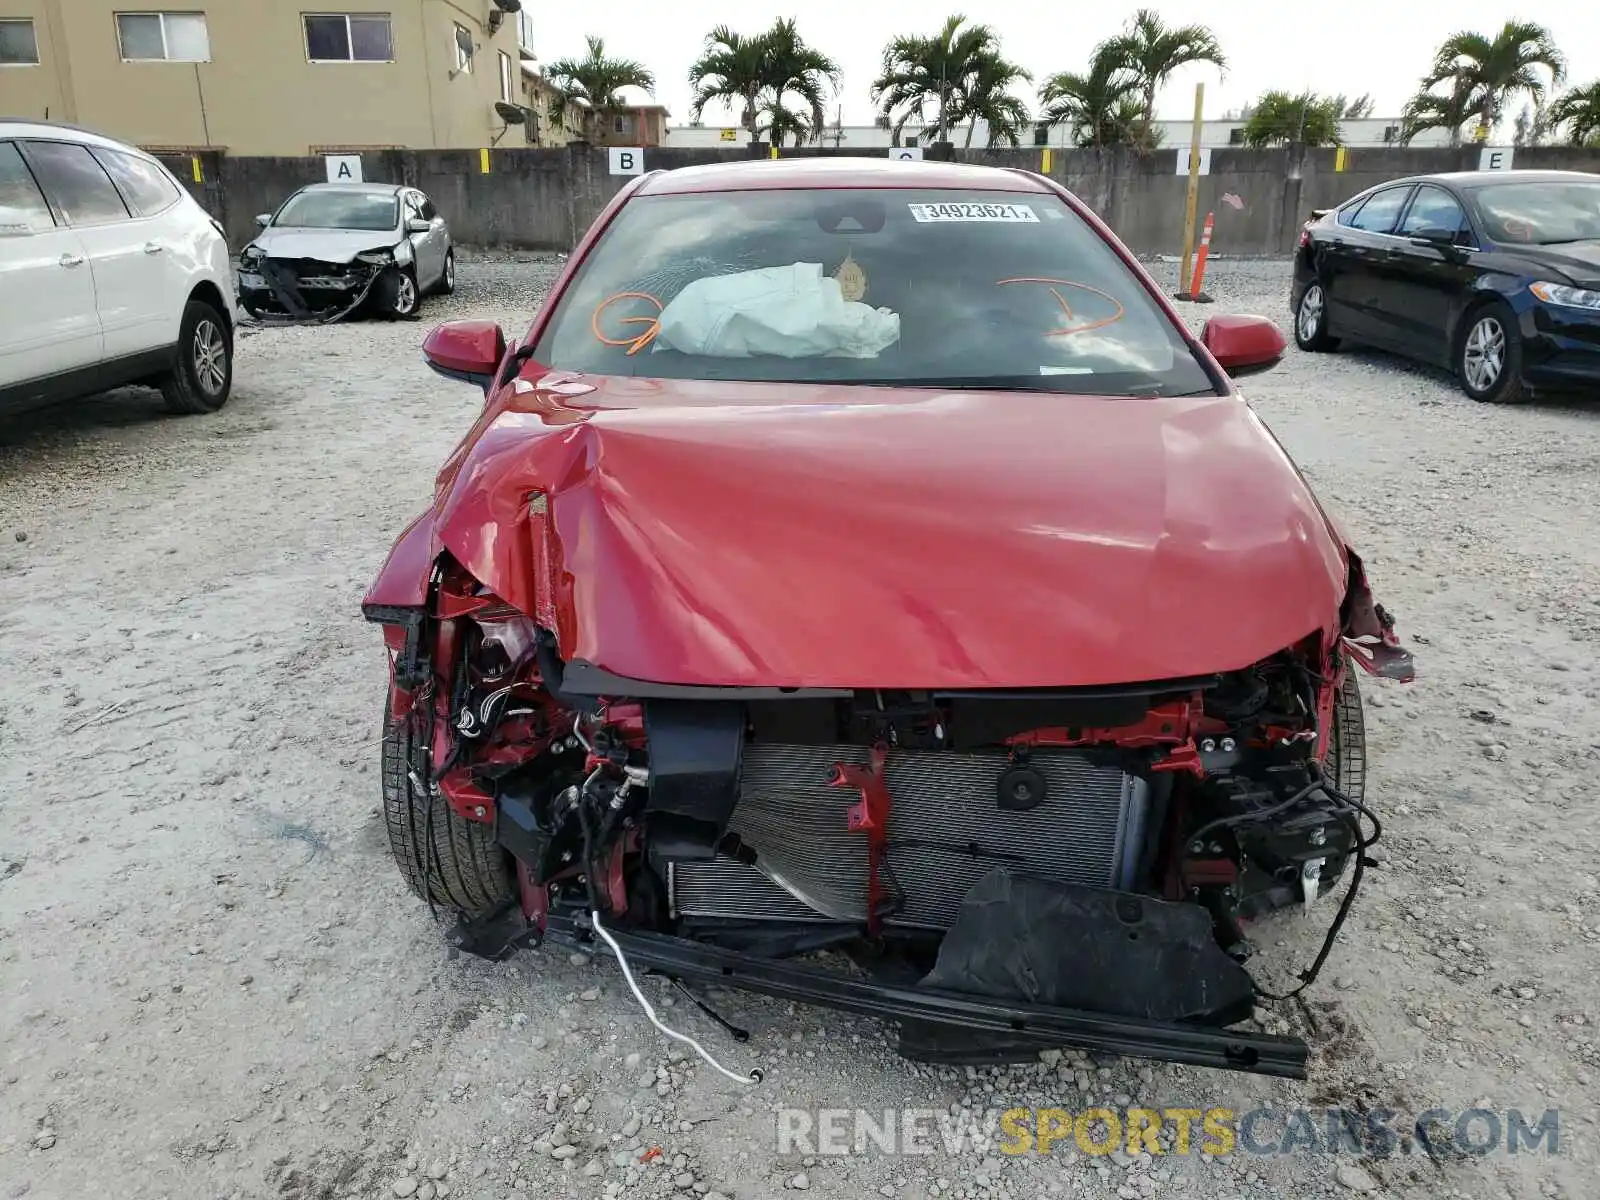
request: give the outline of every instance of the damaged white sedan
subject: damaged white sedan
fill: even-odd
[[[315,184],[295,192],[273,213],[256,217],[262,232],[240,253],[240,305],[255,317],[275,316],[315,322],[335,321],[366,308],[395,317],[415,316],[421,296],[431,291],[447,294],[454,290],[455,260],[448,226],[430,199],[416,188],[391,184]]]

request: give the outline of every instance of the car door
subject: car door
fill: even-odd
[[[183,313],[195,280],[207,268],[204,251],[195,234],[204,227],[203,217],[183,201],[182,189],[160,165],[149,159],[124,151],[95,147],[92,154],[111,178],[133,218],[127,228],[127,241],[140,246],[150,287],[158,294],[157,313],[146,349],[168,348],[178,343]]]
[[[14,141],[0,141],[0,397],[21,404],[40,401],[64,384],[63,375],[82,372],[85,379],[98,369],[103,351],[93,277],[83,245],[75,231],[58,224],[43,193]]]
[[[1382,318],[1408,353],[1441,365],[1450,362],[1449,330],[1478,273],[1474,261],[1476,250],[1471,224],[1459,199],[1441,185],[1419,184],[1390,241],[1381,270],[1383,281],[1378,300]]]
[[[1408,183],[1377,189],[1364,200],[1340,212],[1330,238],[1326,290],[1329,304],[1330,332],[1347,337],[1388,345],[1392,338],[1381,317],[1378,297],[1382,284],[1380,268],[1389,245],[1389,235],[1399,219],[1413,186]]]
[[[411,235],[417,255],[419,286],[427,287],[437,282],[443,275],[447,241],[444,223],[424,193],[413,190],[406,195],[406,218],[429,221],[429,231]]]
[[[81,240],[92,271],[103,338],[104,363],[113,367],[117,362],[176,342],[169,334],[158,255],[150,250],[146,227],[134,219],[107,173],[84,144],[33,139],[24,143],[24,155],[51,204],[58,221],[71,227]]]

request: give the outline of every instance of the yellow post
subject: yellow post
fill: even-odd
[[[1050,173],[1052,162],[1052,152],[1051,147],[1045,146],[1042,151],[1041,172],[1046,175]]]
[[[1193,249],[1197,212],[1204,87],[1203,82],[1196,85],[1190,152],[1179,292],[1186,293],[1190,290],[1191,274],[1191,257]]]
[[[195,183],[204,183],[201,161],[198,155],[191,155],[191,162],[193,179]]]
[[[1346,171],[1347,167],[1347,152],[1345,147],[1341,145],[1336,149],[1335,168],[1335,173],[1342,173]]]
[[[777,142],[773,142],[769,147],[769,156],[771,159],[775,159],[779,158],[779,150]]]
[[[480,148],[480,173],[485,174],[490,173],[490,151],[486,148]]]

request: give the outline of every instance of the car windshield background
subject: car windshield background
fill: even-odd
[[[394,196],[342,191],[306,191],[290,198],[274,218],[273,226],[284,227],[384,231],[396,229],[398,222],[397,201]]]
[[[1541,245],[1600,239],[1600,181],[1566,180],[1557,182],[1524,182],[1489,185],[1476,189],[1474,197],[1480,219],[1489,237],[1498,242]]]
[[[624,376],[1009,388],[1111,395],[1213,394],[1216,387],[1177,328],[1107,242],[1053,194],[920,189],[834,190],[798,188],[642,197],[627,204],[582,265],[541,339],[535,356],[550,368]]]

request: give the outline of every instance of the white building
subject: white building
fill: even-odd
[[[669,126],[664,144],[673,148],[701,148],[744,144],[750,138],[746,131],[736,126]],[[1344,120],[1340,126],[1347,147],[1376,147],[1399,145],[1400,117]],[[893,143],[892,130],[880,124],[830,126],[825,130],[820,144],[848,149],[888,149]],[[1201,145],[1207,147],[1243,146],[1244,120],[1216,119],[1202,122]],[[1156,120],[1160,148],[1173,149],[1189,143],[1192,122],[1180,120]],[[1062,148],[1072,146],[1071,129],[1063,124],[1043,130],[1036,128],[1026,145]],[[1411,142],[1414,147],[1449,145],[1448,131],[1432,129],[1419,133]],[[967,144],[967,127],[963,125],[951,128],[949,138],[958,148]],[[987,144],[987,128],[981,121],[973,132],[971,145],[977,149]],[[913,144],[922,132],[921,127],[908,124],[902,135],[903,144]]]

